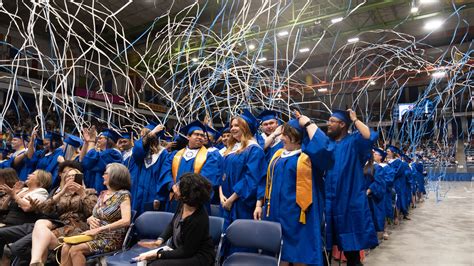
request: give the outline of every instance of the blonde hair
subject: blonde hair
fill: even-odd
[[[236,153],[240,153],[244,151],[247,147],[249,145],[249,141],[253,139],[254,138],[247,123],[243,118],[239,117],[235,117],[231,119],[231,123],[230,128],[232,128],[232,121],[237,120],[238,124],[238,126],[242,132],[242,136],[240,141],[241,145],[241,148],[236,151]],[[238,142],[231,134],[228,141],[228,145],[229,149],[226,150],[224,154],[225,155],[229,154],[231,151],[231,147],[232,147]]]
[[[52,181],[52,177],[51,173],[44,170],[38,169],[33,172],[34,173],[37,175],[38,182],[40,187],[47,189],[51,186]]]

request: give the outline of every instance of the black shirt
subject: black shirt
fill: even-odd
[[[159,251],[158,254],[161,254],[161,259],[179,259],[195,257],[199,260],[199,265],[210,265],[213,263],[215,255],[212,239],[209,234],[209,217],[205,208],[202,206],[194,211],[195,212],[181,221],[181,216],[183,205],[180,204],[172,220],[160,237],[161,238],[166,240],[171,237],[179,239],[173,239],[170,243],[179,243],[178,247],[172,245],[173,251]],[[179,233],[174,235],[175,225],[179,223]]]

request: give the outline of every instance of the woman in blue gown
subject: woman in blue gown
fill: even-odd
[[[129,162],[129,167],[132,178],[132,185],[131,189],[132,201],[132,209],[136,211],[140,214],[145,211],[154,210],[164,210],[169,192],[172,186],[173,181],[169,173],[171,170],[171,159],[166,149],[160,145],[159,137],[163,135],[164,131],[163,125],[157,125],[151,124],[142,129],[141,134],[141,138],[135,142]]]
[[[43,144],[44,149],[40,150],[36,150],[34,145],[37,136],[37,132],[35,130],[32,134],[31,139],[28,146],[27,157],[25,162],[27,167],[29,168],[32,173],[34,170],[41,169],[50,172],[52,175],[52,183],[51,188],[55,187],[59,185],[60,177],[58,177],[58,167],[59,163],[58,158],[63,155],[62,142],[62,138],[60,134],[55,132],[48,132],[44,135]]]
[[[386,162],[385,164],[385,159],[387,155],[382,149],[378,148],[374,148],[373,153],[374,163],[382,167],[383,168],[385,185],[385,190],[383,198],[384,222],[385,220],[384,227],[383,239],[388,240],[389,236],[389,233],[387,229],[388,224],[387,220],[393,220],[394,208],[392,200],[393,195],[393,184],[394,180],[395,172]]]
[[[283,143],[283,149],[277,151],[269,163],[265,188],[265,197],[263,201],[257,201],[254,215],[254,219],[262,219],[281,223],[283,244],[280,265],[301,265],[305,264],[322,265],[324,260],[321,228],[323,223],[324,189],[323,173],[326,168],[330,165],[331,155],[327,148],[327,138],[313,123],[305,129],[297,119],[293,119],[282,126],[282,133],[280,137]],[[309,141],[302,147],[303,138],[309,135]],[[298,184],[307,184],[304,187]]]
[[[366,192],[368,199],[370,210],[372,215],[372,219],[379,239],[381,239],[383,234],[385,223],[385,203],[384,199],[386,192],[386,186],[385,175],[383,167],[374,162],[374,158],[372,156],[366,164],[364,168],[364,175],[366,179]]]
[[[266,174],[266,167],[265,154],[254,138],[258,125],[256,118],[249,111],[245,111],[241,116],[235,117],[231,120],[231,126],[230,130],[231,134],[228,144],[229,148],[224,152],[223,173],[219,187],[220,201],[223,210],[224,224],[224,230],[236,219],[253,219],[253,213],[257,196],[257,189],[259,184],[263,181]]]
[[[116,132],[108,129],[103,130],[96,141],[97,132],[94,126],[92,128],[83,130],[84,145],[83,146],[80,153],[79,159],[82,165],[84,172],[84,181],[87,188],[94,188],[99,193],[106,188],[103,182],[103,174],[108,163],[122,163],[122,154],[116,147],[116,142],[120,136]]]

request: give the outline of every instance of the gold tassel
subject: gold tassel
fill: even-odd
[[[300,218],[299,222],[303,224],[306,224],[306,216],[304,211],[302,209],[300,213]]]

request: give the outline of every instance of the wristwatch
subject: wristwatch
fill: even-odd
[[[304,128],[306,128],[310,125],[316,123],[312,120],[309,120],[308,122],[304,124]]]

